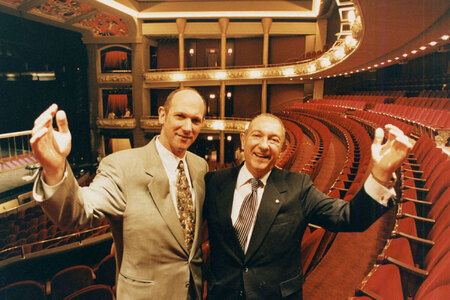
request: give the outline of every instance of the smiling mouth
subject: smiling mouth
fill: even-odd
[[[271,157],[268,155],[263,155],[256,153],[254,153],[255,156],[259,158],[265,159],[269,159]]]
[[[191,139],[191,137],[190,136],[186,136],[178,134],[178,138],[179,137],[183,139]]]

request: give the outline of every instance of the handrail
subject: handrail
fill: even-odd
[[[8,138],[12,137],[23,136],[32,134],[32,130],[26,130],[28,131],[23,131],[8,133],[0,134],[0,139]]]
[[[98,227],[92,228],[74,233],[68,234],[66,235],[53,238],[40,241],[38,241],[31,243],[14,246],[6,249],[0,250],[0,258],[3,253],[5,253],[19,249],[21,249],[21,254],[23,258],[25,256],[25,252],[24,247],[31,246],[48,242],[64,240],[65,239],[76,236],[78,238],[77,241],[80,242],[86,239],[79,239],[82,234],[90,232],[99,231],[103,229],[108,228],[111,226],[109,225],[103,225]]]

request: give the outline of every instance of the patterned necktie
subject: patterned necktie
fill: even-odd
[[[177,184],[177,205],[179,216],[179,220],[183,229],[185,237],[185,241],[187,246],[188,251],[190,251],[192,244],[194,236],[195,224],[195,215],[193,205],[192,196],[189,184],[185,172],[184,165],[183,161],[180,161],[177,168],[178,169]]]
[[[255,214],[256,210],[257,198],[257,189],[261,183],[259,179],[253,178],[250,181],[252,191],[245,197],[240,210],[238,218],[234,226],[236,234],[240,243],[241,247],[245,253],[245,247],[249,233],[251,227],[252,227]]]

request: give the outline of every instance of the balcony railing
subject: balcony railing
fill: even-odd
[[[135,118],[128,118],[114,119],[98,118],[96,122],[98,128],[105,129],[128,129],[128,130],[136,128],[136,126],[137,122]]]
[[[2,172],[24,167],[36,163],[36,161],[32,155],[32,151],[29,142],[31,135],[31,130],[23,131],[10,133],[0,134],[0,172]]]
[[[242,132],[247,128],[249,123],[251,119],[243,118],[218,118],[208,117],[203,124],[201,131],[204,132],[215,132],[224,131],[230,133],[238,133]],[[146,131],[159,131],[161,127],[158,120],[158,116],[143,116],[140,120],[140,127]]]

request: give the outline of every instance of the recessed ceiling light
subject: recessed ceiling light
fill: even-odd
[[[378,64],[375,64],[374,67],[378,67]]]
[[[390,59],[386,61],[389,63],[393,61]]]
[[[434,41],[433,41],[429,43],[429,45],[434,46],[438,43]]]
[[[327,77],[328,78],[330,78],[329,74]]]
[[[409,55],[405,53],[401,56],[406,57]]]
[[[364,68],[360,69],[363,71],[366,69]]]
[[[336,74],[334,74],[333,77],[336,77]]]
[[[449,37],[449,35],[444,35],[440,38],[443,40],[447,40]]]
[[[426,49],[426,46],[422,46],[421,45],[420,50],[422,50],[422,51]]]
[[[359,69],[355,71],[358,73],[361,71]]]
[[[382,62],[381,61],[380,65],[384,65],[386,63]]]
[[[349,73],[345,72],[344,75],[347,75]]]
[[[342,73],[340,73],[339,76],[342,76]]]
[[[370,65],[367,69],[371,69]]]
[[[350,71],[350,74],[353,74],[353,71]]]
[[[399,57],[395,57],[395,60],[399,60]]]
[[[310,77],[310,80],[314,79],[312,78],[314,77]]]
[[[417,53],[417,50],[412,50],[411,53],[413,54]]]

